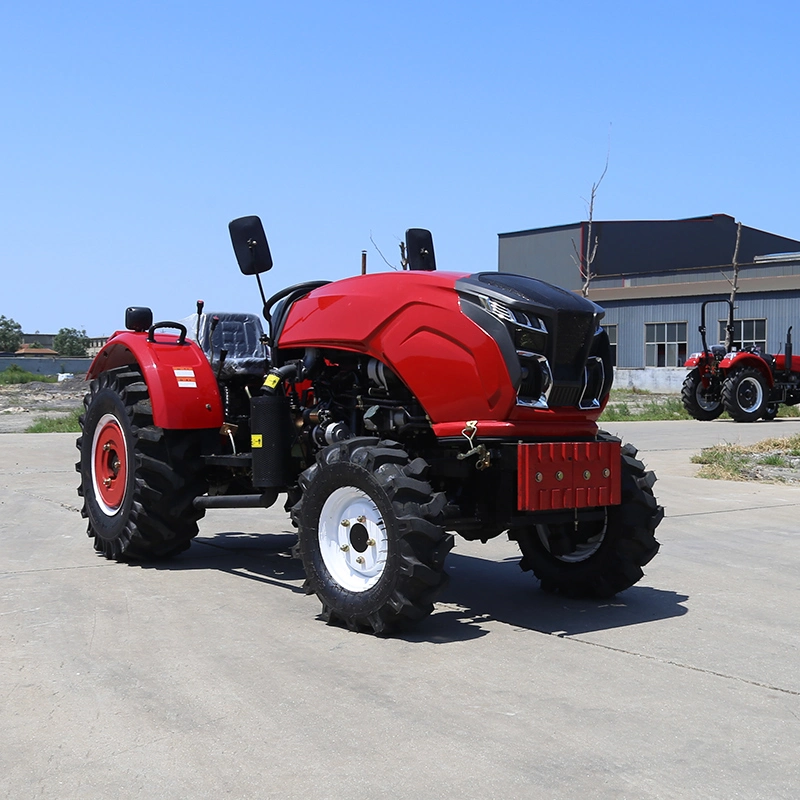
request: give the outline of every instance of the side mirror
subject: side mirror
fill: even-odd
[[[258,216],[248,216],[233,220],[228,224],[233,247],[241,272],[246,275],[256,275],[272,269],[273,263],[268,243],[261,220]]]
[[[146,307],[127,307],[125,314],[125,325],[126,329],[138,332],[146,331],[153,325],[153,314],[151,309]]]
[[[412,228],[406,231],[406,255],[410,270],[432,271],[436,269],[432,235],[428,229]]]

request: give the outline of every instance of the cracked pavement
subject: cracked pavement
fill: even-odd
[[[294,536],[282,509],[209,512],[191,549],[166,564],[139,566],[111,563],[95,555],[79,513],[74,434],[0,434],[0,796],[34,798],[401,798],[459,797],[490,798],[796,798],[800,773],[800,487],[699,480],[688,458],[702,447],[719,441],[746,442],[800,432],[800,418],[770,423],[632,422],[607,425],[639,448],[641,458],[660,476],[654,490],[668,513],[657,534],[662,546],[640,583],[610,601],[594,602],[545,595],[519,567],[516,546],[501,538],[477,545],[459,539],[446,564],[451,580],[432,616],[410,634],[390,640],[355,634],[318,621],[319,601],[302,593],[303,571],[287,554]]]

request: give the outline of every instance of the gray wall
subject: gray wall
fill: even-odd
[[[93,359],[84,358],[38,357],[34,358],[18,357],[0,357],[0,372],[13,364],[33,374],[50,375],[55,375],[59,373],[73,373],[77,375],[86,373]]]
[[[498,256],[499,271],[529,276],[573,290],[580,289],[581,281],[579,268],[573,258],[575,254],[573,243],[580,249],[581,227],[579,224],[537,235],[515,234],[503,234],[499,235]]]
[[[700,296],[685,300],[670,298],[662,300],[632,301],[609,301],[604,304],[606,312],[603,323],[618,324],[617,367],[643,367],[645,362],[645,324],[653,322],[688,322],[688,353],[700,351],[702,347],[699,331],[701,303],[705,300],[720,298]],[[790,325],[796,326],[793,333],[800,343],[800,292],[789,292],[737,295],[735,319],[766,319],[767,349],[774,353],[782,351],[787,330]],[[716,303],[707,307],[707,338],[709,344],[717,343],[717,320],[727,318],[727,306],[723,303]]]

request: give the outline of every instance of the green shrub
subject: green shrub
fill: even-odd
[[[40,375],[31,373],[23,369],[16,364],[12,364],[4,370],[0,372],[0,384],[6,385],[15,384],[23,384],[36,381],[49,383],[53,383],[57,382],[57,377],[50,375]]]

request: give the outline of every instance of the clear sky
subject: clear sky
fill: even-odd
[[[258,213],[264,221],[276,266],[265,278],[267,293],[303,280],[343,277],[359,271],[361,249],[367,249],[370,270],[387,269],[369,237],[394,264],[405,228],[426,227],[433,231],[439,269],[469,271],[497,268],[497,233],[574,222],[586,217],[585,199],[609,157],[608,172],[597,194],[595,219],[661,219],[727,213],[749,226],[800,239],[797,196],[800,185],[800,49],[797,44],[800,8],[795,0],[772,2],[537,2],[436,2],[257,2],[45,0],[0,5],[0,311],[30,332],[78,327],[97,337],[122,327],[126,305],[150,305],[157,319],[181,318],[203,297],[209,310],[260,311],[255,281],[238,273],[226,226],[236,216]]]

